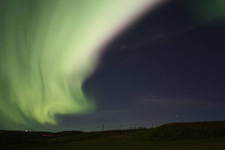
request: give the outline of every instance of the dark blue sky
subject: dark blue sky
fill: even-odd
[[[187,1],[174,1],[164,5],[152,12],[148,14],[115,41],[107,48],[107,52],[103,56],[99,68],[92,77],[87,80],[83,88],[89,96],[94,98],[97,105],[97,109],[94,113],[84,116],[70,117],[72,116],[63,117],[62,119],[68,129],[75,129],[88,131],[93,130],[101,130],[101,125],[104,124],[106,129],[117,129],[121,126],[125,128],[144,126],[151,127],[153,121],[155,126],[165,123],[181,121],[200,121],[225,120],[225,103],[224,96],[225,82],[224,78],[225,74],[225,62],[224,58],[225,54],[224,38],[225,32],[225,27],[224,20],[215,18],[207,21],[203,20],[197,20],[193,14],[187,6]]]

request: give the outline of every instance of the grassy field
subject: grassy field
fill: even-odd
[[[29,134],[22,132],[8,132],[2,131],[0,134],[1,139],[6,139],[1,142],[0,150],[4,149],[43,150],[76,150],[74,149],[83,150],[149,150],[225,150],[225,122],[204,122],[202,123],[177,123],[164,125],[153,129],[122,130],[118,131],[92,132],[87,133],[79,132],[72,132],[50,133],[41,133],[41,132]],[[53,135],[51,136],[41,136],[43,135]]]

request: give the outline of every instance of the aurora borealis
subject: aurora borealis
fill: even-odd
[[[49,124],[56,125],[58,121],[56,115],[70,114],[81,115],[93,111],[96,107],[94,100],[87,98],[82,89],[82,84],[93,72],[97,66],[102,51],[109,42],[142,14],[150,8],[160,1],[158,0],[87,0],[11,0],[1,0],[0,3],[0,96],[0,117],[1,119],[0,126],[5,129],[14,129],[35,128],[36,126]]]
[[[225,1],[223,0],[200,0],[194,1],[196,0],[190,0],[189,3],[189,8],[193,15],[198,21],[202,20],[208,22],[212,20],[219,19],[224,19],[225,17],[225,8],[224,10],[225,5]]]
[[[152,123],[156,126],[166,123],[179,122],[208,121],[224,120],[225,108],[224,94],[225,84],[225,63],[224,58],[225,54],[224,39],[225,30],[224,21],[224,0],[110,0],[0,0],[0,130],[60,131],[65,130],[99,131],[104,123],[105,130],[126,129],[137,127],[152,127]]]

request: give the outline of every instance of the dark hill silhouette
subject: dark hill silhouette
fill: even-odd
[[[108,144],[123,145],[127,146],[131,144],[131,143],[138,147],[142,145],[143,146],[148,149],[148,146],[150,146],[160,142],[169,144],[171,141],[176,143],[180,141],[181,145],[186,141],[195,140],[192,144],[202,140],[206,143],[213,141],[219,142],[219,148],[225,149],[225,121],[218,121],[214,122],[204,122],[182,123],[172,123],[163,125],[155,128],[147,129],[120,130],[109,131],[93,132],[69,131],[64,131],[56,133],[48,132],[36,132],[14,131],[8,131],[0,130],[0,149],[23,149],[35,147],[40,147],[41,150],[43,147],[50,146],[55,147],[54,144],[61,145],[61,148],[63,148],[65,143],[65,145],[74,143],[80,144],[88,149],[91,145],[81,144],[87,142],[92,144],[93,146],[100,145]],[[74,146],[79,149],[79,147],[75,144]],[[55,148],[60,150],[60,147]],[[186,146],[190,146],[187,143]]]
[[[163,125],[156,128],[152,131],[151,136],[153,138],[165,138],[184,139],[190,139],[209,138],[224,138],[225,136],[225,121],[217,121],[213,122],[202,122],[184,123],[172,123]]]

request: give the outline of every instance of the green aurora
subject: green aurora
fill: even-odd
[[[94,100],[86,98],[82,90],[82,84],[93,72],[97,66],[102,51],[107,44],[137,18],[147,10],[155,5],[160,0],[0,0],[0,120],[0,127],[4,129],[23,129],[28,128],[35,129],[40,126],[53,125],[57,125],[58,122],[57,115],[65,115],[69,114],[80,115],[93,111],[96,107]]]
[[[193,16],[196,20],[198,22],[203,22],[201,21],[208,22],[214,21],[221,20],[223,21],[225,18],[225,0],[191,0],[187,2],[189,2],[189,8],[191,13],[192,11]]]

